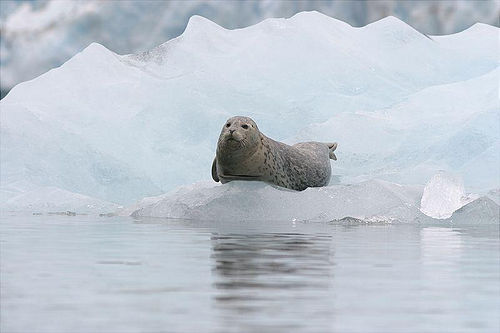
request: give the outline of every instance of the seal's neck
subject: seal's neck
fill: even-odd
[[[241,163],[247,160],[252,158],[257,152],[259,148],[260,142],[256,143],[249,144],[248,142],[242,142],[241,145],[219,144],[217,148],[217,158],[222,162],[229,165],[230,164],[236,165]]]
[[[223,161],[231,162],[232,163],[237,164],[249,159],[257,152],[258,148],[257,146],[251,147],[243,147],[238,149],[234,149],[231,147],[223,146],[218,148],[217,155]]]

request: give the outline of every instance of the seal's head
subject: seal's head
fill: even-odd
[[[260,142],[260,132],[255,122],[250,117],[236,116],[227,120],[222,129],[218,143],[218,149],[222,151],[245,154],[246,153],[250,153],[257,149]]]

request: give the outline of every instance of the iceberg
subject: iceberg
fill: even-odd
[[[500,186],[498,167],[500,163],[500,102],[498,98],[499,61],[498,28],[484,24],[477,24],[460,33],[446,36],[426,36],[392,16],[359,28],[316,12],[302,12],[288,19],[269,19],[243,29],[227,30],[200,16],[193,16],[182,35],[148,51],[121,56],[95,42],[62,65],[32,80],[17,85],[0,103],[0,178],[1,208],[5,210],[7,201],[27,210],[54,189],[73,197],[80,195],[107,203],[129,206],[145,197],[153,197],[168,193],[157,214],[202,217],[207,211],[193,208],[188,215],[183,207],[195,207],[196,200],[203,200],[221,214],[223,209],[212,196],[228,199],[248,195],[253,202],[264,202],[260,195],[277,204],[263,210],[271,217],[326,220],[346,217],[373,217],[410,204],[409,218],[420,214],[420,198],[406,199],[406,193],[386,188],[422,186],[439,170],[459,174],[467,190],[482,195]],[[331,187],[296,194],[258,184],[198,185],[209,178],[220,126],[232,115],[245,115],[253,118],[268,136],[290,144],[301,141],[338,141],[338,161],[333,164]],[[308,213],[297,211],[291,203],[300,196],[307,202],[319,205]],[[379,203],[365,199],[361,189],[368,186],[388,199]],[[339,199],[344,193],[354,201],[354,194],[361,196],[358,202],[338,208],[328,196]],[[193,193],[178,193],[177,199],[169,195],[185,184],[194,184]],[[156,211],[139,205],[144,215],[156,215]],[[79,203],[61,200],[69,211]],[[278,208],[276,198],[283,198],[283,208]]]
[[[164,41],[179,35],[183,30],[189,17],[194,14],[202,15],[229,28],[239,28],[257,23],[265,18],[288,16],[303,10],[315,9],[347,21],[356,26],[361,26],[394,12],[401,18],[424,33],[441,34],[450,34],[467,28],[474,22],[497,24],[500,5],[497,1],[465,2],[460,3],[419,1],[405,2],[360,2],[353,6],[349,2],[335,1],[269,1],[265,0],[245,1],[211,1],[205,0],[174,2],[168,1],[110,1],[92,0],[80,1],[30,0],[28,1],[0,1],[0,19],[2,23],[0,43],[1,52],[0,67],[2,78],[0,85],[1,91],[6,91],[22,81],[30,80],[50,69],[61,65],[72,56],[94,41],[98,42],[119,53],[134,53],[149,49]],[[436,13],[431,19],[425,14],[431,10]],[[31,57],[33,50],[37,50],[37,57]]]

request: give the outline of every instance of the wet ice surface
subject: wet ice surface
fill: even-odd
[[[183,187],[161,196],[145,198],[135,204],[116,211],[121,216],[190,219],[195,220],[215,220],[234,221],[244,217],[249,220],[267,221],[271,222],[279,220],[321,222],[354,218],[370,222],[391,222],[414,223],[429,222],[433,219],[440,219],[457,224],[467,224],[472,220],[476,224],[498,223],[500,216],[497,191],[491,191],[485,196],[465,193],[459,182],[450,181],[451,174],[439,173],[424,187],[404,185],[378,180],[373,180],[347,185],[334,185],[318,188],[310,188],[299,192],[277,187],[261,182],[235,181],[222,185],[211,182],[202,182]]]
[[[409,327],[418,332],[495,332],[500,329],[497,314],[499,306],[499,224],[474,225],[474,220],[456,227],[447,222],[428,224],[380,224],[223,221],[217,222],[159,219],[101,218],[86,216],[18,216],[1,217],[1,332],[133,332],[156,331],[189,332],[288,332],[292,329],[303,332],[373,332],[408,331]]]

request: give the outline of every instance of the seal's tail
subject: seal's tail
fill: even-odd
[[[335,142],[333,143],[327,143],[327,145],[329,149],[329,155],[330,159],[337,160],[337,158],[334,152],[335,151],[337,147],[337,143]]]

